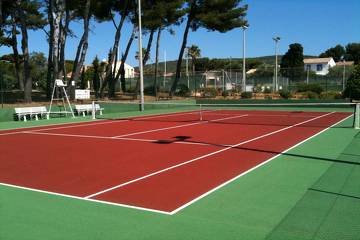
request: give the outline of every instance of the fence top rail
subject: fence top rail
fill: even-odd
[[[354,106],[355,105],[360,104],[360,102],[344,102],[340,103],[334,102],[328,102],[324,103],[320,102],[308,103],[301,102],[303,103],[270,103],[272,102],[266,103],[190,103],[168,102],[147,102],[144,104],[152,105],[150,104],[159,105],[173,105],[194,106],[246,106],[317,106],[326,105],[343,106],[350,105]],[[134,101],[93,101],[96,103],[104,103],[125,104],[132,104],[136,105],[141,103]]]

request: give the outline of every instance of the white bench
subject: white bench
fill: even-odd
[[[15,112],[20,122],[22,117],[24,121],[27,121],[27,116],[31,116],[30,117],[31,120],[34,116],[36,121],[37,119],[38,121],[38,116],[42,117],[42,119],[45,115],[48,119],[47,110],[45,106],[41,106],[37,107],[27,107],[15,108]]]
[[[84,117],[86,114],[90,114],[92,112],[93,108],[92,104],[83,104],[79,105],[75,105],[75,110],[79,116],[81,113]],[[102,115],[102,111],[105,109],[101,108],[99,104],[95,104],[95,111],[99,111],[100,113],[100,115]]]

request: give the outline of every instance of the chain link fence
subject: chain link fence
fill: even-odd
[[[259,71],[255,70],[249,70],[245,77],[246,89],[243,89],[243,75],[242,71],[217,70],[211,71],[196,72],[192,73],[181,72],[177,86],[188,88],[193,94],[202,90],[210,88],[218,89],[223,91],[236,90],[240,92],[244,91],[251,92],[267,91],[268,90],[272,91],[275,87],[275,72],[268,69],[265,71],[260,69]],[[342,92],[346,84],[347,79],[351,76],[351,69],[340,71],[331,71],[326,75],[319,75],[314,72],[300,71],[297,69],[279,69],[277,80],[279,90],[286,90],[296,92],[301,86],[309,84],[314,85],[319,85],[323,91],[333,91]],[[175,80],[175,73],[159,73],[155,80],[154,74],[144,74],[144,86],[145,92],[151,92],[155,85],[158,91],[165,92],[169,92]],[[130,92],[135,91],[137,84],[138,78],[127,78],[125,82],[125,89]],[[300,74],[290,77],[285,74],[295,70]],[[118,82],[115,90],[120,91],[122,83]]]

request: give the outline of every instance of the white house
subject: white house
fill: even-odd
[[[304,65],[305,71],[312,71],[314,72],[318,75],[324,75],[328,74],[330,68],[336,66],[336,64],[333,58],[331,57],[327,58],[318,58],[304,59]]]
[[[134,73],[134,67],[131,66],[125,63],[124,62],[125,78],[134,78],[135,74]],[[121,61],[118,61],[116,65],[116,71],[117,73],[119,69],[121,64]]]
[[[125,74],[125,78],[134,78],[135,76],[135,74],[134,67],[131,66],[125,63],[124,66]],[[121,61],[118,61],[116,64],[116,74],[119,71],[121,63]],[[113,71],[114,69],[114,67],[115,63],[112,67]],[[105,60],[103,60],[103,62],[108,62]]]

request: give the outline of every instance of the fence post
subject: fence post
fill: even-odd
[[[95,101],[92,101],[92,119],[95,120],[96,118],[96,112]]]
[[[354,126],[355,129],[360,129],[360,103],[356,103],[355,111],[354,116],[355,119]]]

